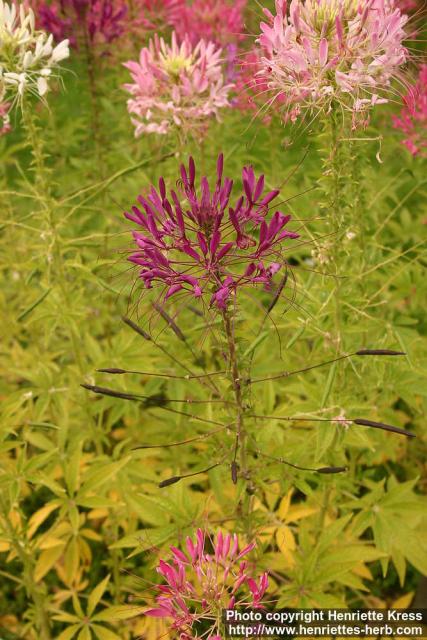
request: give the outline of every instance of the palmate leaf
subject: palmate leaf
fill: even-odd
[[[387,572],[390,557],[396,566],[401,584],[403,584],[406,570],[405,559],[415,566],[425,576],[427,572],[427,554],[424,550],[423,540],[427,544],[427,538],[423,524],[423,520],[426,510],[426,498],[415,493],[416,479],[400,483],[391,477],[386,487],[384,482],[376,483],[366,483],[370,490],[360,501],[359,506],[363,508],[353,521],[353,531],[356,535],[360,535],[368,529],[372,530],[375,543],[380,551],[385,553],[389,556],[381,560],[384,576]],[[349,504],[357,508],[357,502]]]

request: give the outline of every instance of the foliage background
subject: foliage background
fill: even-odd
[[[243,539],[254,534],[258,540],[258,563],[271,572],[271,594],[281,606],[408,606],[413,603],[421,575],[427,575],[425,416],[426,399],[425,232],[427,219],[425,161],[409,156],[389,121],[396,104],[378,108],[363,140],[352,145],[360,188],[347,194],[348,220],[360,221],[362,241],[329,235],[326,177],[321,174],[327,139],[319,122],[294,128],[282,125],[274,116],[268,126],[238,111],[226,113],[222,123],[213,123],[202,147],[190,141],[180,157],[164,140],[134,139],[122,86],[128,76],[121,63],[136,53],[140,41],[130,41],[97,61],[95,92],[90,93],[84,56],[74,53],[64,75],[65,90],[49,96],[49,109],[36,104],[52,192],[54,217],[47,226],[25,133],[16,115],[12,133],[0,139],[1,171],[1,276],[0,567],[0,636],[4,638],[91,638],[91,630],[99,640],[161,637],[161,623],[142,616],[159,554],[199,526],[237,530]],[[254,413],[274,416],[268,421],[254,423],[259,447],[268,455],[282,451],[299,465],[347,464],[348,474],[323,477],[257,461],[252,531],[242,529],[239,514],[239,487],[232,486],[226,466],[160,490],[158,481],[189,469],[208,467],[213,451],[229,445],[225,435],[184,447],[134,451],[139,444],[169,443],[202,433],[196,420],[164,411],[164,397],[204,398],[203,388],[183,381],[142,376],[110,377],[95,370],[105,367],[175,372],[162,351],[136,334],[121,319],[124,313],[152,328],[157,341],[180,361],[209,369],[223,363],[222,343],[191,310],[183,310],[178,321],[187,341],[182,342],[154,317],[150,303],[131,295],[134,276],[124,260],[129,246],[128,226],[121,213],[161,174],[173,185],[179,162],[191,153],[206,175],[213,175],[218,152],[225,151],[226,174],[239,180],[242,165],[251,163],[266,175],[268,186],[282,185],[284,208],[292,212],[304,240],[289,256],[295,278],[259,335],[258,330],[270,298],[267,293],[243,300],[238,316],[239,350],[253,361],[253,377],[264,377],[275,371],[301,369],[330,359],[335,353],[334,281],[325,265],[312,261],[334,243],[340,250],[342,350],[349,353],[361,348],[400,348],[408,354],[403,359],[352,359],[263,385],[253,393]],[[343,429],[328,423],[281,422],[275,418],[297,415],[333,417],[342,413],[395,424],[417,432],[416,441],[356,426]],[[131,390],[153,397],[143,404],[90,395],[80,383],[96,384]],[[222,418],[221,410],[211,405],[192,406],[192,414]],[[257,23],[259,8],[249,7],[248,24]]]

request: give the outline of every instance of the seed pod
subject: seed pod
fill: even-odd
[[[134,395],[116,391],[111,389],[101,387],[94,385],[83,384],[80,386],[97,394],[129,400],[133,400],[138,399]]]
[[[374,350],[367,349],[363,349],[356,352],[356,355],[363,356],[367,356],[371,355],[376,356],[395,356],[406,355],[405,352],[383,349],[372,349]]]
[[[347,467],[336,467],[330,466],[332,467],[324,467],[317,469],[317,472],[323,474],[334,474],[341,473],[347,471]]]
[[[123,322],[124,322],[137,333],[142,336],[145,340],[150,341],[152,340],[151,336],[140,327],[134,322],[128,318],[123,316],[122,318]]]
[[[105,368],[103,369],[98,369],[97,371],[102,373],[117,374],[125,374],[126,372],[126,370],[118,368]]]
[[[376,428],[387,431],[402,435],[409,437],[417,437],[409,431],[390,425],[383,423],[362,419],[351,420],[354,424],[364,426]]]
[[[172,485],[178,482],[182,479],[181,476],[173,476],[159,483],[159,488],[164,488],[168,486]]]
[[[158,303],[154,302],[153,306],[155,309],[161,316],[169,326],[178,338],[184,342],[186,342],[186,338],[181,330],[171,317],[167,313]]]

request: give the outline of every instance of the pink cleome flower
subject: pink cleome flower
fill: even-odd
[[[133,237],[138,249],[128,259],[140,268],[140,276],[146,288],[161,285],[165,300],[180,292],[206,301],[209,305],[223,310],[240,288],[261,285],[269,288],[274,274],[284,265],[283,242],[300,236],[285,229],[291,217],[278,211],[269,217],[270,204],[279,194],[278,190],[264,192],[264,175],[256,178],[252,167],[244,167],[242,173],[243,191],[231,207],[230,200],[233,188],[233,181],[223,177],[223,155],[218,158],[216,183],[212,191],[206,177],[202,177],[199,193],[195,187],[196,171],[194,161],[190,158],[188,170],[181,165],[181,186],[178,192],[171,190],[168,197],[164,180],[160,178],[158,191],[152,186],[147,197],[139,196],[138,201],[144,211],[135,206],[125,216],[140,227],[142,231],[133,231]]]
[[[405,104],[399,116],[393,116],[393,124],[394,128],[401,130],[405,135],[403,143],[413,155],[427,156],[427,64],[423,64],[420,68],[418,80],[415,85],[410,88],[404,99]]]
[[[174,32],[170,45],[156,35],[150,42],[148,47],[141,48],[139,61],[128,61],[125,65],[131,72],[133,83],[124,85],[132,96],[128,103],[128,110],[131,115],[137,137],[144,133],[169,134],[174,128],[185,136],[190,133],[197,136],[203,135],[210,117],[219,117],[219,110],[229,105],[228,95],[231,88],[231,84],[226,84],[221,60],[222,50],[212,43],[201,40],[194,48],[187,37],[180,45]]]
[[[200,636],[197,629],[203,630],[203,636],[212,640],[221,638],[221,621],[222,611],[227,608],[262,608],[262,600],[268,586],[268,573],[263,573],[258,580],[252,578],[249,563],[244,559],[255,547],[255,543],[250,544],[240,551],[236,535],[218,533],[215,539],[211,540],[204,531],[198,529],[195,542],[187,536],[185,552],[175,547],[171,547],[172,560],[168,562],[160,560],[157,570],[167,583],[157,587],[156,607],[146,612],[148,616],[172,619],[172,627],[182,640],[192,640]],[[212,551],[206,550],[207,546],[212,546]]]
[[[74,46],[86,39],[88,44],[108,44],[122,35],[126,28],[125,20],[127,13],[127,3],[123,0],[60,0],[48,2],[38,0],[37,19],[41,27],[54,35],[56,42],[67,37]]]
[[[274,105],[280,97],[285,100],[288,111],[285,116],[295,120],[304,110],[329,112],[334,104],[352,113],[354,126],[366,122],[366,112],[376,104],[386,102],[386,94],[394,77],[399,77],[399,68],[407,60],[407,51],[402,43],[406,35],[403,28],[408,18],[389,0],[292,0],[288,13],[286,0],[276,0],[276,16],[265,10],[269,23],[261,23],[262,35],[257,39],[262,51],[260,76],[266,80],[271,94],[269,104]]]

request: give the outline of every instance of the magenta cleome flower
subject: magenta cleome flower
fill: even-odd
[[[393,127],[402,131],[406,135],[402,142],[413,155],[427,156],[427,64],[423,64],[420,68],[418,80],[409,90],[407,94],[404,98],[404,105],[399,116],[393,116]]]
[[[141,231],[133,231],[133,237],[138,250],[127,258],[141,269],[139,275],[146,288],[160,286],[165,300],[179,292],[202,300],[212,307],[223,310],[236,295],[239,289],[259,285],[269,288],[273,277],[285,264],[283,256],[285,240],[299,238],[298,234],[285,229],[292,216],[276,211],[270,216],[270,204],[280,194],[278,190],[264,192],[264,175],[256,178],[252,167],[244,167],[242,173],[243,191],[232,206],[230,202],[233,189],[233,180],[223,177],[223,156],[219,155],[217,166],[217,180],[212,190],[206,177],[202,177],[199,191],[196,187],[196,171],[194,161],[190,158],[188,170],[181,165],[181,184],[178,191],[171,190],[168,197],[163,177],[159,181],[159,190],[152,187],[147,197],[139,196],[140,208],[135,206],[125,216],[140,227]]]
[[[408,19],[391,0],[292,0],[288,13],[286,0],[276,0],[276,16],[264,9],[269,23],[261,23],[262,33],[258,40],[262,53],[262,69],[259,73],[266,81],[271,95],[270,104],[274,106],[279,98],[284,99],[287,107],[285,117],[294,120],[305,110],[329,112],[334,104],[352,114],[354,126],[366,123],[367,113],[374,105],[386,102],[392,79],[400,75],[399,69],[407,59],[407,51],[402,43],[405,36],[404,26]]]
[[[212,43],[201,40],[194,48],[187,36],[180,45],[174,32],[170,45],[156,35],[150,42],[148,47],[141,48],[139,62],[129,61],[124,65],[131,71],[133,83],[124,85],[132,96],[128,103],[128,110],[135,128],[136,137],[146,133],[167,134],[175,130],[185,137],[191,134],[197,137],[203,136],[209,119],[213,117],[219,118],[219,112],[222,108],[230,106],[228,96],[232,85],[226,84],[222,62],[222,50]]]
[[[74,46],[84,43],[92,45],[106,45],[118,38],[124,33],[126,26],[127,6],[125,0],[61,0],[50,2],[38,2],[37,18],[42,28],[53,34],[57,42],[67,37]]]
[[[257,581],[251,574],[249,562],[244,558],[256,547],[254,542],[239,551],[237,535],[218,533],[215,539],[211,540],[200,528],[197,532],[195,543],[190,537],[186,538],[186,552],[171,546],[172,558],[170,562],[160,561],[157,570],[167,583],[157,587],[156,607],[146,612],[148,616],[172,619],[172,627],[182,640],[192,640],[200,636],[197,628],[203,629],[203,636],[212,640],[221,638],[221,623],[222,611],[226,608],[262,608],[262,600],[268,586],[268,573],[263,573]],[[212,546],[212,551],[207,551],[206,546]]]

